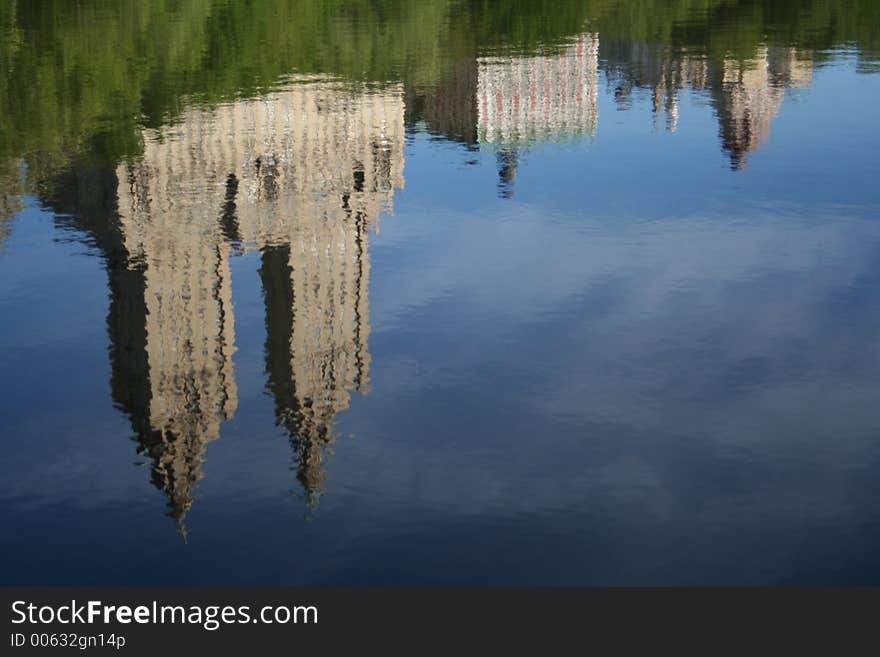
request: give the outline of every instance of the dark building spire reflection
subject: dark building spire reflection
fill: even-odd
[[[499,189],[499,195],[503,198],[512,198],[513,194],[513,187],[519,162],[519,154],[516,148],[508,146],[497,152],[496,157],[499,179],[498,185]]]

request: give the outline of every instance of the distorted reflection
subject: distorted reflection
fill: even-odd
[[[598,34],[584,33],[571,38],[571,43],[554,54],[527,56],[485,56],[457,62],[447,79],[427,92],[417,100],[424,119],[432,131],[472,147],[494,152],[497,161],[499,196],[511,198],[519,159],[528,147],[537,143],[566,141],[581,136],[593,137],[598,121]]]
[[[629,109],[634,88],[650,89],[655,125],[662,123],[672,133],[678,128],[680,95],[685,90],[708,94],[717,115],[721,144],[734,171],[746,168],[746,156],[769,138],[771,123],[781,108],[787,90],[811,86],[813,65],[811,51],[790,47],[760,46],[749,59],[728,57],[716,62],[701,54],[626,40],[600,40],[599,34],[583,33],[571,39],[569,45],[556,54],[506,57],[492,56],[457,63],[446,80],[419,98],[422,115],[432,131],[468,145],[496,152],[500,196],[511,197],[519,159],[529,145],[595,136],[599,123],[598,94],[600,66],[613,86],[618,109]]]
[[[731,59],[725,60],[720,84],[713,87],[712,92],[719,118],[723,148],[729,153],[732,169],[741,169],[746,167],[746,154],[755,150],[769,138],[771,121],[776,117],[782,104],[786,88],[801,88],[810,86],[812,82],[812,62],[808,54],[799,53],[793,48],[773,48],[761,47],[754,59],[743,63]]]
[[[603,42],[602,55],[609,77],[615,86],[615,98],[620,110],[631,106],[631,97],[633,88],[648,88],[651,92],[655,122],[664,122],[666,130],[675,131],[679,121],[679,94],[685,89],[709,94],[718,117],[722,147],[729,155],[732,170],[745,169],[747,154],[755,150],[769,138],[771,123],[780,110],[787,89],[810,87],[812,80],[813,61],[810,51],[787,47],[760,46],[751,58],[741,59],[727,57],[717,63],[706,57],[637,42],[617,41]]]
[[[181,533],[205,468],[207,449],[239,411],[234,265],[236,256],[258,256],[265,329],[263,373],[282,439],[290,444],[297,488],[313,510],[325,486],[327,459],[337,418],[370,383],[370,235],[404,183],[404,152],[408,131],[415,145],[424,135],[465,147],[471,165],[487,160],[501,199],[525,188],[523,158],[545,143],[598,144],[600,130],[615,123],[599,111],[604,81],[611,107],[623,111],[644,107],[658,131],[683,132],[689,96],[711,126],[699,139],[714,140],[710,155],[687,153],[680,158],[718,168],[725,181],[742,179],[750,155],[766,143],[790,90],[812,87],[814,69],[836,56],[833,49],[853,46],[856,72],[876,70],[877,37],[867,0],[643,3],[559,1],[553,7],[518,0],[494,3],[421,2],[417,21],[407,4],[355,2],[337,16],[318,0],[253,3],[217,0],[181,5],[95,1],[66,3],[0,2],[0,224],[0,249],[7,249],[14,219],[32,197],[102,253],[110,295],[107,317],[112,397]],[[448,186],[439,166],[429,173],[437,190]],[[618,196],[641,194],[638,185],[623,180]],[[535,207],[559,190],[552,188],[535,192]],[[578,220],[590,203],[576,199]],[[609,149],[593,159],[622,157]]]
[[[238,402],[233,360],[236,349],[229,259],[236,249],[261,249],[267,333],[266,368],[278,423],[287,432],[295,452],[297,477],[314,505],[323,481],[322,453],[333,440],[333,419],[348,406],[350,390],[367,390],[369,368],[368,233],[403,182],[403,100],[401,88],[356,92],[334,83],[304,79],[270,95],[209,108],[191,108],[171,127],[143,133],[144,156],[91,179],[60,188],[79,189],[76,220],[93,234],[107,256],[112,296],[109,324],[112,346],[114,397],[130,417],[142,450],[151,460],[153,482],[167,495],[171,515],[181,524],[191,504],[208,443],[220,436],[220,424],[234,416]],[[88,199],[105,198],[111,206],[88,212]]]
[[[496,154],[499,196],[511,198],[521,155],[536,144],[594,137],[599,124],[598,95],[600,68],[613,84],[618,108],[627,109],[634,88],[651,89],[654,115],[672,132],[678,125],[679,94],[685,89],[710,94],[719,121],[722,141],[734,169],[745,168],[747,154],[766,140],[787,88],[809,86],[813,63],[807,50],[761,46],[753,58],[712,61],[704,55],[583,32],[550,53],[461,57],[442,81],[419,93],[398,83],[370,89],[308,76],[291,77],[283,87],[257,98],[186,108],[168,125],[141,131],[142,155],[111,168],[76,162],[43,188],[45,201],[92,237],[106,255],[112,293],[109,317],[114,401],[129,415],[142,452],[150,459],[153,481],[168,497],[169,511],[182,528],[200,477],[207,444],[221,435],[221,424],[234,416],[239,402],[233,358],[236,346],[230,258],[249,250],[261,251],[260,275],[265,299],[266,373],[278,424],[288,435],[294,454],[296,475],[312,508],[322,492],[324,450],[333,440],[333,424],[338,413],[348,407],[350,391],[366,391],[369,380],[369,230],[403,184],[405,123],[423,119],[433,133]],[[24,182],[20,165],[9,160],[1,173],[0,243],[8,232],[6,219],[20,208]]]
[[[557,55],[507,58],[492,57],[480,58],[477,63],[477,139],[480,144],[497,148],[500,194],[505,197],[511,196],[519,154],[529,143],[564,140],[580,135],[594,136],[598,119],[597,99],[598,79],[598,35],[582,34],[574,39],[574,43]]]

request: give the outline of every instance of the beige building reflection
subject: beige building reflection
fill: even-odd
[[[617,82],[616,94],[618,105],[624,109],[629,107],[633,87],[648,87],[651,91],[655,121],[665,120],[666,130],[676,131],[679,121],[679,98],[681,90],[690,89],[705,92],[711,96],[718,117],[722,146],[729,155],[732,169],[745,169],[748,156],[769,139],[772,122],[781,110],[787,89],[806,88],[812,85],[813,62],[810,53],[787,47],[760,47],[752,58],[745,60],[726,58],[720,65],[711,63],[706,57],[635,42],[610,42],[602,46],[609,73]]]
[[[168,494],[173,515],[180,521],[192,504],[193,487],[200,478],[207,443],[219,437],[222,422],[233,417],[238,404],[233,361],[235,342],[230,256],[243,249],[260,249],[267,325],[266,368],[278,423],[287,430],[296,455],[296,471],[311,503],[318,497],[323,479],[322,457],[332,439],[335,416],[349,405],[350,391],[367,389],[369,377],[368,232],[403,184],[404,108],[402,88],[355,91],[340,84],[302,78],[266,96],[205,109],[191,108],[173,126],[144,134],[144,157],[117,169],[119,221],[129,269],[142,271],[146,369],[149,385],[147,417],[141,435],[142,448],[151,458],[154,482]]]
[[[725,61],[720,86],[716,86],[713,91],[720,122],[723,145],[730,155],[732,168],[743,169],[747,165],[746,154],[754,151],[769,138],[772,120],[778,115],[785,97],[786,89],[810,87],[812,83],[813,61],[791,48],[773,48],[761,47],[754,59],[745,63],[729,60]]]

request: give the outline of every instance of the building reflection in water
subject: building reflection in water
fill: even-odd
[[[410,121],[423,118],[430,132],[461,143],[469,148],[494,152],[497,161],[499,196],[511,197],[520,157],[529,147],[542,142],[568,141],[581,136],[593,137],[598,121],[598,35],[585,32],[573,38],[569,44],[556,53],[533,56],[491,56],[460,60],[453,64],[447,77],[423,94],[411,93],[409,99]]]
[[[598,123],[598,90],[600,69],[613,86],[616,103],[621,110],[630,108],[634,89],[649,89],[655,122],[673,133],[678,128],[680,95],[684,89],[709,95],[718,119],[721,142],[734,170],[746,168],[746,156],[769,138],[771,122],[779,113],[787,89],[809,87],[812,82],[813,59],[810,52],[788,47],[759,47],[752,57],[743,60],[730,57],[715,62],[701,53],[627,40],[603,40],[595,33],[582,33],[558,53],[534,56],[482,57],[456,62],[449,76],[425,94],[411,95],[430,132],[478,148],[496,152],[500,196],[511,197],[520,157],[532,145],[544,142],[558,142],[596,134]]]
[[[405,104],[402,84],[372,89],[302,77],[263,97],[186,110],[173,125],[143,132],[144,156],[109,168],[77,161],[40,189],[41,201],[89,236],[106,257],[111,297],[108,321],[114,402],[128,415],[154,482],[167,496],[170,513],[182,527],[202,471],[207,444],[220,436],[222,423],[235,415],[238,403],[234,361],[236,346],[230,258],[249,250],[258,250],[265,305],[267,387],[274,400],[276,422],[287,434],[294,452],[296,474],[311,507],[318,501],[324,479],[323,460],[337,414],[349,406],[351,391],[366,391],[369,384],[369,233],[404,182]],[[432,132],[497,155],[500,196],[511,196],[520,155],[536,143],[594,136],[598,121],[597,97],[600,62],[621,107],[627,107],[634,88],[650,89],[655,117],[673,131],[678,126],[678,96],[685,88],[707,94],[713,100],[723,142],[734,169],[744,168],[747,155],[765,141],[788,88],[810,86],[813,60],[795,48],[763,47],[749,60],[712,62],[701,56],[625,41],[600,42],[598,35],[585,32],[557,53],[534,56],[464,58],[451,68],[451,74],[428,93],[407,92],[408,120],[422,117]],[[19,209],[23,186],[20,166],[0,170],[4,191],[0,204],[0,242],[6,233],[7,219]]]
[[[779,114],[787,88],[808,88],[812,83],[813,61],[793,48],[761,47],[753,60],[744,64],[731,60],[726,60],[721,75],[721,84],[713,87],[713,97],[719,117],[723,148],[729,153],[732,169],[743,169],[746,165],[746,154],[755,150],[769,138],[771,121]]]
[[[571,45],[554,55],[510,57],[483,57],[478,59],[477,107],[478,139],[481,144],[527,143],[565,140],[577,135],[594,135],[597,126],[598,52],[598,35],[585,33],[577,36]]]
[[[242,249],[259,249],[266,310],[266,369],[278,424],[287,432],[295,452],[297,476],[311,505],[318,499],[323,478],[322,459],[325,447],[332,442],[334,417],[348,406],[351,390],[366,390],[369,378],[368,234],[383,209],[390,208],[394,190],[403,186],[404,109],[402,88],[354,92],[340,84],[305,79],[257,99],[186,111],[177,123],[159,132],[144,132],[144,157],[116,168],[119,230],[126,262],[111,275],[115,309],[111,313],[115,377],[127,382],[119,400],[129,413],[144,453],[150,458],[154,483],[168,495],[171,513],[180,523],[192,504],[193,488],[200,477],[207,443],[219,437],[221,424],[236,413],[237,399],[233,360],[235,340],[230,257]]]
[[[760,47],[751,58],[740,60],[729,57],[719,62],[712,62],[702,55],[629,41],[609,41],[602,44],[601,58],[606,72],[615,85],[615,97],[621,110],[629,108],[633,88],[646,88],[651,91],[655,123],[664,119],[666,130],[675,131],[678,126],[680,91],[687,89],[707,93],[711,98],[717,115],[722,146],[729,156],[732,170],[745,169],[747,153],[754,151],[769,138],[771,123],[780,111],[787,89],[810,87],[812,83],[813,60],[810,52],[788,47]]]
[[[585,33],[577,36],[571,45],[554,55],[511,57],[482,57],[477,60],[476,102],[477,140],[480,145],[496,149],[499,175],[499,190],[502,197],[510,197],[520,154],[530,144],[538,142],[564,141],[580,135],[594,136],[598,120],[597,98],[598,84],[598,35]]]

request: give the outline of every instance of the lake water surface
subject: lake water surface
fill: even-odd
[[[227,585],[880,584],[880,4],[872,0],[497,0],[196,0],[176,2],[0,0],[0,584]]]

